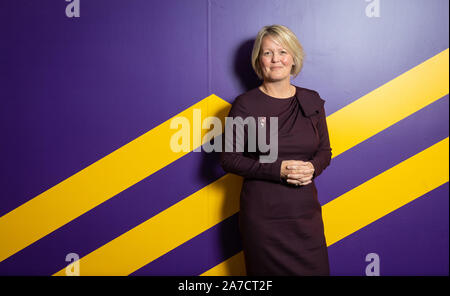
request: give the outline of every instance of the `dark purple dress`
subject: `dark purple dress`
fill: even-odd
[[[240,200],[239,226],[243,246],[247,275],[329,275],[329,266],[327,248],[324,233],[321,210],[314,181],[329,164],[331,159],[331,151],[324,107],[324,102],[317,92],[305,88],[297,87],[296,95],[292,98],[280,99],[269,96],[256,88],[238,96],[233,104],[228,117],[255,117],[257,124],[266,124],[268,138],[270,127],[270,117],[278,117],[278,159],[272,163],[262,163],[259,159],[260,152],[248,152],[248,148],[241,152],[221,152],[221,164],[224,170],[244,177]],[[290,185],[280,178],[281,162],[285,160],[297,160],[310,161],[315,169],[312,183],[297,187]],[[256,119],[263,116],[267,119]]]

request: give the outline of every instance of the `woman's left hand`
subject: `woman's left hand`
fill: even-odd
[[[286,181],[287,183],[299,186],[300,185],[306,185],[312,183],[312,178],[315,170],[313,164],[310,162],[301,161],[297,161],[293,164],[287,165],[287,169],[290,171],[288,172]]]

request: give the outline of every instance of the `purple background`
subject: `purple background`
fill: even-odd
[[[2,0],[0,4],[0,94],[1,100],[0,117],[2,166],[0,182],[0,216],[5,214],[148,131],[212,93],[231,103],[238,94],[259,85],[249,61],[253,38],[262,26],[276,23],[286,25],[297,34],[306,52],[303,70],[292,83],[319,91],[329,115],[429,58],[448,48],[449,17],[447,0],[420,1],[400,0],[392,1],[380,0],[381,18],[368,18],[365,14],[366,2],[362,0],[307,0],[277,1],[239,0],[215,1],[81,0],[81,18],[66,18],[64,0]],[[224,172],[220,168],[215,154],[190,153],[0,263],[0,274],[30,275],[50,275],[64,267],[66,253],[73,252],[85,255],[222,176]],[[382,275],[449,275],[449,230],[448,187],[447,183],[329,247],[332,275],[364,275],[366,254],[376,251],[380,256]],[[316,182],[322,205],[448,136],[448,95],[335,158]],[[200,274],[240,251],[236,214],[228,219],[138,270],[135,275],[195,275]],[[174,185],[172,179],[181,180]]]

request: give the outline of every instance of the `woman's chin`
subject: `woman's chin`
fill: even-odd
[[[290,76],[281,76],[275,75],[277,76],[273,75],[275,76],[270,76],[266,78],[266,81],[273,82],[277,82],[285,80],[290,78]]]

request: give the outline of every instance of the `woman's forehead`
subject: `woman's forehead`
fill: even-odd
[[[285,48],[282,43],[273,36],[269,35],[267,35],[263,38],[261,48]]]

